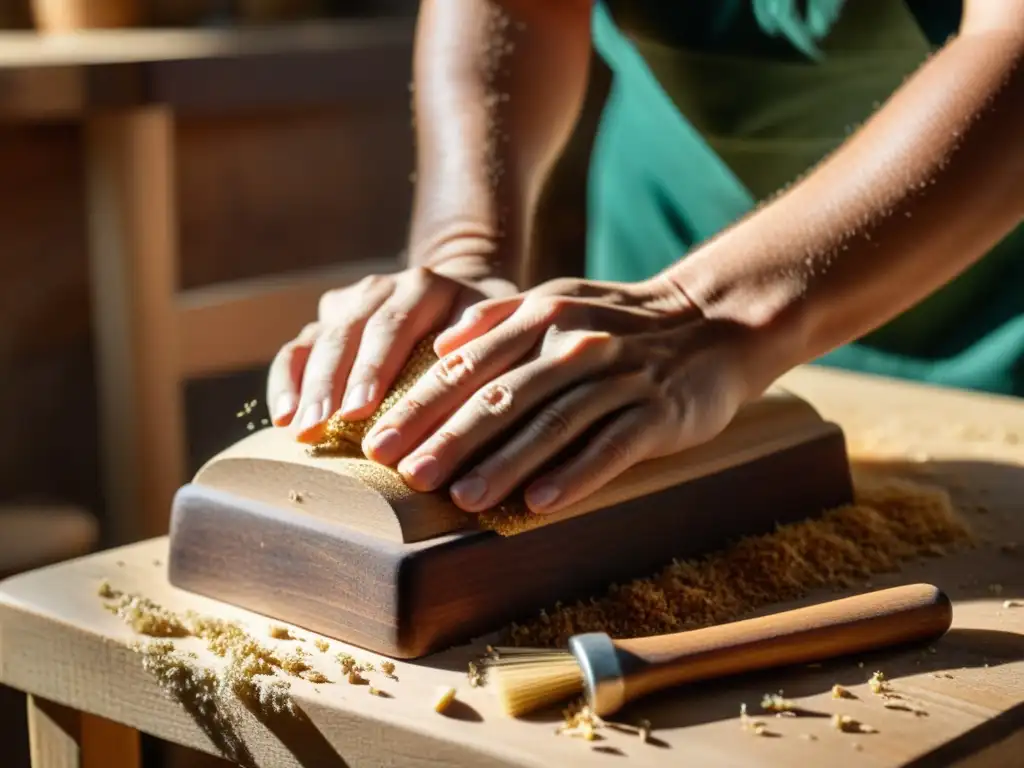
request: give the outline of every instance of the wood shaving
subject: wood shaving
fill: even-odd
[[[295,490],[290,490],[288,494],[288,498],[290,502],[297,503],[301,503],[305,500],[302,492]]]
[[[96,593],[103,599],[116,599],[120,597],[121,593],[113,589],[108,580],[104,579],[101,582]]]
[[[840,684],[834,684],[831,690],[832,698],[836,699],[855,698],[853,694]]]
[[[329,650],[330,646],[329,642],[323,639],[318,638],[314,642],[314,646],[319,652],[325,653]]]
[[[118,591],[110,590],[118,596],[114,602],[104,606],[122,620],[137,633],[153,637],[179,638],[188,637],[191,633],[176,615],[153,602],[138,595],[125,594]]]
[[[294,676],[300,676],[310,670],[312,666],[307,662],[308,655],[298,649],[280,658],[280,666],[282,670]]]
[[[385,661],[381,663],[381,670],[384,675],[391,677],[393,677],[396,669],[396,665],[390,661]]]
[[[778,694],[765,694],[761,702],[761,710],[779,713],[790,712],[797,708],[796,702],[783,698],[781,692]]]
[[[952,506],[948,492],[932,486],[892,478],[859,477],[856,504],[828,512],[819,518],[782,526],[770,534],[745,538],[728,548],[699,559],[673,561],[657,575],[610,587],[604,595],[543,612],[523,624],[514,624],[505,630],[502,645],[526,647],[565,648],[571,636],[588,632],[604,632],[615,638],[672,633],[734,621],[764,606],[804,596],[816,588],[856,585],[872,574],[897,569],[900,563],[925,555],[937,547],[946,551],[972,542],[970,531]]]
[[[1002,603],[1002,607],[1005,609],[1024,607],[1024,601],[1016,600],[1006,600]]]
[[[362,676],[358,670],[352,669],[348,674],[347,680],[349,684],[358,685],[368,684],[368,680]]]
[[[597,731],[608,726],[604,720],[594,713],[590,706],[582,703],[577,703],[563,711],[564,723],[556,729],[556,735],[563,735],[575,738],[582,738],[588,741],[593,741],[601,738]]]
[[[438,713],[442,713],[448,709],[456,697],[456,689],[453,687],[445,687],[440,690],[434,701],[433,709]]]
[[[872,692],[877,695],[884,695],[890,692],[891,689],[887,680],[881,671],[876,671],[868,681],[869,687]]]
[[[483,682],[483,676],[479,668],[475,662],[470,661],[468,664],[467,676],[471,687],[479,687]]]
[[[300,639],[293,635],[288,628],[280,625],[272,625],[269,629],[270,638],[287,641]]]
[[[861,722],[849,716],[840,714],[834,714],[831,719],[831,724],[833,728],[842,732],[851,733],[877,733],[877,729],[867,724]]]

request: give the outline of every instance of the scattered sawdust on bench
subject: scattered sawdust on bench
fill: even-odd
[[[603,596],[543,610],[528,622],[511,625],[504,633],[504,644],[523,647],[565,647],[571,635],[587,632],[605,632],[614,637],[632,637],[685,631],[736,620],[761,607],[802,596],[817,588],[848,588],[875,574],[898,570],[900,564],[927,555],[941,555],[974,541],[969,529],[954,508],[946,490],[912,481],[871,475],[855,476],[856,502],[826,513],[821,517],[778,527],[773,533],[745,538],[722,550],[702,558],[674,562],[653,576],[610,587]]]

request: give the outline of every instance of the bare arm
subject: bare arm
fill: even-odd
[[[663,274],[708,316],[755,330],[750,360],[755,387],[767,384],[772,377],[869,332],[938,289],[977,260],[1024,218],[1024,0],[976,0],[966,3],[961,33],[912,76],[856,135],[798,184]]]
[[[540,187],[575,125],[585,92],[590,51],[591,0],[425,0],[421,3],[414,64],[414,104],[418,160],[414,213],[410,236],[410,256],[414,264],[433,266],[453,258],[477,257],[483,267],[512,280],[518,278]]]
[[[788,369],[858,337],[925,297],[977,260],[1024,217],[1024,0],[974,0],[967,4],[961,34],[927,62],[862,129],[802,181],[654,279],[633,285],[564,279],[547,283],[519,295],[483,302],[434,343],[443,360],[373,427],[363,444],[371,456],[396,466],[411,487],[430,492],[451,481],[451,497],[467,512],[491,509],[524,483],[526,504],[536,513],[550,512],[577,502],[638,462],[692,448],[719,434],[742,406]]]
[[[591,0],[423,0],[418,23],[414,67],[414,105],[418,151],[417,183],[409,246],[410,267],[392,275],[374,275],[357,284],[328,292],[321,298],[316,320],[279,351],[269,371],[267,394],[276,426],[296,426],[298,439],[315,443],[322,438],[327,419],[339,409],[347,420],[368,417],[380,403],[418,340],[442,328],[467,307],[483,299],[514,294],[518,287],[535,204],[541,184],[569,135],[581,108],[589,64]]]

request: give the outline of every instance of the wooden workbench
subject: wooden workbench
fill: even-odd
[[[268,619],[171,589],[165,576],[166,539],[157,539],[10,579],[0,584],[0,682],[30,693],[30,730],[38,766],[134,766],[136,729],[213,754],[225,747],[238,762],[261,766],[428,766],[694,765],[702,768],[773,765],[885,766],[1018,766],[1024,742],[1024,608],[1004,607],[1004,602],[1024,598],[1024,558],[1011,544],[1024,539],[1024,401],[958,393],[810,368],[793,372],[782,382],[846,428],[855,461],[868,457],[881,469],[946,485],[982,541],[976,549],[907,566],[903,572],[873,579],[874,588],[918,580],[938,584],[954,599],[954,628],[931,649],[916,649],[720,682],[674,692],[622,714],[622,719],[646,717],[655,727],[651,744],[619,732],[593,743],[553,735],[557,716],[514,721],[502,716],[490,690],[466,685],[465,666],[481,649],[463,647],[417,663],[398,663],[398,682],[381,682],[390,699],[370,696],[364,687],[294,681],[291,689],[304,717],[262,721],[240,707],[237,719],[212,728],[165,694],[129,647],[138,637],[101,606],[96,587],[105,578],[116,588],[140,593],[168,607],[241,620],[265,638]],[[741,701],[757,712],[761,695],[779,690],[819,715],[770,720],[779,737],[763,738],[741,731],[737,717]],[[897,692],[917,702],[927,715],[884,708],[865,683],[875,668],[886,672]],[[851,735],[831,729],[827,715],[838,711],[874,725],[878,733]],[[458,685],[461,704],[447,717],[430,708],[438,685]],[[858,699],[837,701],[829,693],[834,682],[848,687]],[[323,655],[322,671],[336,677],[336,664]],[[816,593],[803,602],[835,596]],[[331,655],[345,647],[333,642]]]

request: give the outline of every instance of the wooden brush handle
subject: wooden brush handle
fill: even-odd
[[[684,683],[794,664],[805,663],[907,643],[938,638],[950,628],[953,610],[947,596],[936,587],[924,583],[887,589],[785,612],[682,633],[614,641],[622,662],[625,701]]]

